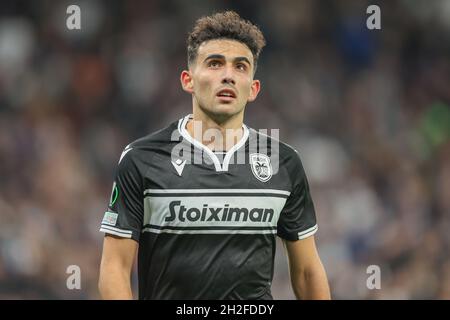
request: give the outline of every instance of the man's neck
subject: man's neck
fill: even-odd
[[[220,123],[217,122],[213,119],[202,112],[197,112],[194,110],[193,115],[193,119],[189,120],[186,126],[186,129],[193,138],[214,151],[227,151],[241,140],[243,133],[242,127],[243,123],[242,116],[238,115]]]

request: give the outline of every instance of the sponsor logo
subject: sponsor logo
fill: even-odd
[[[189,208],[182,204],[181,201],[171,201],[169,207],[170,215],[165,218],[165,222],[179,221],[184,222],[186,221],[190,222],[207,221],[205,222],[218,221],[216,222],[222,221],[245,222],[249,221],[254,222],[271,222],[274,216],[274,210],[266,208],[244,208],[232,207],[228,204],[225,204],[224,207],[209,207],[208,204],[203,204],[203,208]]]

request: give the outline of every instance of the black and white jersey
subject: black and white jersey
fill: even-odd
[[[244,125],[242,139],[226,153],[217,154],[190,136],[186,129],[189,115],[152,134],[137,140],[126,147],[120,158],[108,209],[103,218],[100,231],[116,236],[133,239],[139,243],[138,260],[139,299],[271,299],[271,282],[273,277],[276,236],[292,241],[309,237],[317,231],[315,212],[306,176],[299,155],[293,148]]]

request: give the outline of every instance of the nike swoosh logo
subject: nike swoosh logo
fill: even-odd
[[[186,160],[183,160],[179,159],[175,161],[171,161],[179,176],[181,176],[185,165],[186,164]]]

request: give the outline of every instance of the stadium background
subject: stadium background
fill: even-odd
[[[365,1],[171,1],[2,1],[0,7],[0,299],[98,299],[97,282],[102,240],[98,228],[110,195],[114,170],[121,152],[127,143],[190,112],[192,100],[180,89],[179,74],[185,64],[185,37],[197,17],[224,9],[233,9],[260,26],[269,42],[260,59],[257,77],[262,80],[263,89],[258,99],[247,107],[246,123],[255,128],[281,128],[280,137],[300,151],[310,182],[319,222],[317,241],[328,275],[333,297],[337,299],[450,299],[450,0],[369,2]],[[277,253],[273,295],[279,299],[292,299],[285,255],[280,245]],[[82,31],[69,31],[66,27],[66,8],[70,3],[81,6]],[[369,31],[365,26],[368,4],[380,4],[382,30]],[[66,269],[70,264],[81,267],[81,290],[68,290]],[[373,264],[381,267],[381,290],[368,290],[366,268]]]

